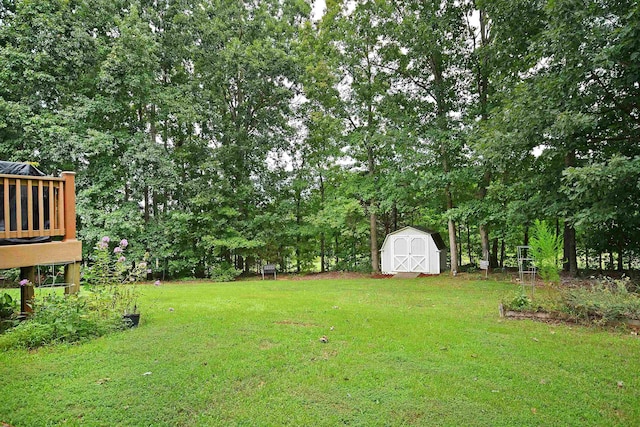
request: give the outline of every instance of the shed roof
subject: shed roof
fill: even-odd
[[[402,233],[405,230],[409,229],[413,229],[429,235],[433,238],[435,244],[438,250],[446,250],[446,246],[442,237],[439,233],[433,230],[424,227],[416,226],[406,226],[390,233],[386,236],[382,246],[384,246],[389,236]]]

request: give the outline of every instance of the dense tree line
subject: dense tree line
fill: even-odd
[[[3,0],[0,4],[0,159],[38,162],[45,172],[77,171],[79,232],[87,252],[103,234],[127,238],[138,251],[150,251],[158,269],[174,276],[205,276],[234,267],[249,272],[266,261],[291,271],[338,269],[377,271],[379,245],[386,234],[405,225],[424,225],[448,234],[452,269],[487,258],[493,267],[507,265],[517,246],[527,242],[529,226],[537,219],[548,220],[564,238],[564,269],[576,274],[578,267],[631,269],[640,254],[640,111],[640,7],[636,1],[602,0],[328,1],[321,19],[311,19],[311,2],[300,0],[219,1]]]

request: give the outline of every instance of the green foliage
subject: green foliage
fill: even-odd
[[[13,268],[15,269],[11,269],[1,270],[1,275],[4,279],[6,281],[10,283],[12,282],[14,283],[18,283],[20,279],[20,269],[18,268]]]
[[[34,348],[53,343],[71,343],[103,335],[107,333],[125,327],[120,314],[112,310],[104,311],[104,305],[93,295],[62,295],[52,292],[35,296],[33,303],[33,313],[29,318],[0,336],[0,349],[4,350],[12,348]]]
[[[228,282],[233,281],[243,272],[237,269],[229,263],[223,262],[214,266],[211,271],[211,278],[218,282]]]
[[[575,224],[579,242],[595,252],[615,251],[629,258],[640,254],[637,192],[640,127],[637,118],[640,7],[633,1],[540,1],[513,0],[442,2],[327,1],[324,17],[311,21],[309,1],[198,2],[28,1],[5,1],[0,8],[0,159],[39,162],[45,173],[76,170],[78,232],[87,256],[102,235],[128,235],[139,259],[148,251],[168,276],[206,276],[211,266],[237,259],[238,270],[274,261],[291,270],[311,269],[320,255],[325,267],[355,269],[376,255],[368,240],[406,225],[424,223],[443,232],[449,220],[453,228],[483,229],[482,250],[478,236],[467,238],[468,253],[485,256],[493,237],[505,242],[507,255],[514,252],[535,218],[557,219],[569,232]],[[498,240],[489,259],[496,265]]]
[[[10,294],[6,293],[2,293],[0,296],[0,333],[9,328],[15,325],[15,321],[14,317],[17,310],[17,303],[13,299]]]
[[[94,263],[86,270],[85,280],[90,290],[97,295],[99,300],[104,302],[105,306],[108,310],[114,310],[123,314],[137,313],[138,308],[137,303],[139,295],[137,282],[147,276],[148,271],[147,255],[143,260],[136,263],[127,260],[124,254],[129,242],[125,239],[121,240],[111,251],[109,244],[111,239],[107,235],[94,247]]]
[[[85,270],[85,281],[90,292],[73,295],[60,295],[54,292],[37,295],[33,303],[33,313],[28,319],[0,337],[0,348],[13,348],[18,347],[33,348],[49,344],[63,342],[71,343],[103,335],[126,326],[122,315],[137,312],[139,292],[136,282],[147,276],[147,260],[132,264],[124,255],[129,242],[124,238],[111,250],[109,237],[103,237],[95,247],[92,266]]]
[[[588,288],[582,287],[563,291],[563,311],[576,319],[584,321],[591,321],[597,323],[604,323],[626,319],[640,320],[640,295],[629,292],[627,288],[630,284],[629,278],[617,279],[611,279],[607,278]]]
[[[530,309],[533,307],[533,303],[530,297],[524,293],[520,293],[510,301],[502,304],[508,309],[512,309],[518,311],[525,311]]]
[[[558,264],[558,258],[563,244],[561,236],[556,235],[553,229],[544,221],[536,220],[532,229],[532,235],[529,243],[535,264],[541,277],[545,282],[558,284],[560,280],[559,272],[561,268]]]
[[[14,313],[17,307],[16,303],[13,299],[10,294],[6,293],[0,294],[0,320],[5,320],[11,317]]]

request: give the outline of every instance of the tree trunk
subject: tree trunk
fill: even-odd
[[[125,182],[124,191],[124,202],[128,202],[130,197],[130,188],[128,182]]]
[[[468,223],[466,224],[467,236],[467,245],[469,261],[470,264],[474,264],[472,254],[470,239],[470,229]]]
[[[565,218],[564,225],[564,258],[565,262],[562,269],[569,272],[571,276],[575,277],[577,274],[577,262],[576,239],[576,234],[575,229]],[[564,161],[566,169],[567,168],[574,166],[576,162],[576,154],[574,149],[567,151]]]
[[[392,231],[396,231],[398,228],[398,211],[396,203],[394,201],[392,208]]]
[[[157,194],[155,190],[153,190],[152,193],[152,199],[153,215],[156,220],[158,217],[158,205],[157,198],[158,198]]]
[[[449,242],[451,252],[450,256],[451,262],[451,271],[453,275],[457,274],[458,270],[458,256],[457,252],[456,231],[456,227],[455,222],[451,219],[448,220]]]
[[[564,242],[564,259],[563,270],[570,273],[569,274],[575,277],[577,274],[577,263],[576,240],[576,235],[575,228],[565,221],[564,226]]]
[[[457,227],[458,253],[458,265],[461,266],[463,265],[462,260],[462,255],[463,251],[462,244],[463,241],[462,236],[462,232],[461,227],[459,224]]]
[[[614,256],[612,250],[610,250],[609,253],[609,259],[608,270],[614,270]]]
[[[587,247],[585,247],[585,269],[588,270],[589,270],[589,248]]]
[[[494,238],[492,242],[492,248],[490,260],[490,268],[497,268],[498,264],[498,238]]]
[[[321,243],[321,271],[323,274],[326,270],[326,259],[325,261],[326,246],[325,235],[323,231],[321,234],[320,244]],[[320,185],[321,207],[324,208],[325,194],[324,181],[322,173],[319,174]]]
[[[490,250],[488,229],[486,225],[481,224],[479,228],[479,230],[481,241],[482,256],[482,260],[487,261],[489,261],[489,254]]]
[[[505,240],[503,239],[501,239],[501,243],[500,260],[499,266],[500,268],[504,268],[505,251],[506,249],[505,244]]]
[[[370,214],[370,232],[371,240],[370,238],[371,248],[371,259],[372,273],[376,274],[380,273],[379,258],[377,239],[377,219],[376,214],[373,210]]]
[[[621,243],[619,246],[618,244],[618,263],[617,267],[618,271],[622,271],[624,270],[623,261],[623,251]]]
[[[320,245],[321,253],[321,273],[324,273],[326,270],[326,266],[325,268],[326,263],[325,256],[326,246],[325,237],[324,233],[321,233]]]
[[[144,223],[148,223],[150,219],[150,201],[149,186],[145,184],[144,191]]]

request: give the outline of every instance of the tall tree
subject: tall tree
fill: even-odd
[[[333,113],[345,122],[346,149],[348,153],[348,161],[353,162],[355,168],[362,171],[359,196],[369,217],[369,228],[371,269],[374,273],[380,271],[378,240],[378,222],[379,200],[377,195],[379,184],[381,158],[387,157],[390,145],[386,133],[388,118],[386,109],[392,71],[388,65],[387,25],[392,8],[388,3],[377,1],[359,1],[352,5],[348,3],[328,2],[328,10],[323,19],[323,34],[333,47],[332,53],[335,57],[338,84],[333,87],[333,100],[324,100],[331,103]]]
[[[431,168],[432,183],[441,188],[448,223],[451,271],[455,273],[459,269],[458,260],[457,227],[453,216],[456,183],[461,178],[460,173],[465,161],[465,145],[461,135],[460,115],[468,96],[468,75],[465,71],[466,50],[464,13],[466,6],[458,3],[443,3],[436,1],[405,1],[395,3],[399,23],[398,42],[402,56],[399,60],[401,84],[410,101],[410,113],[414,118],[417,153],[426,156],[421,163]]]

